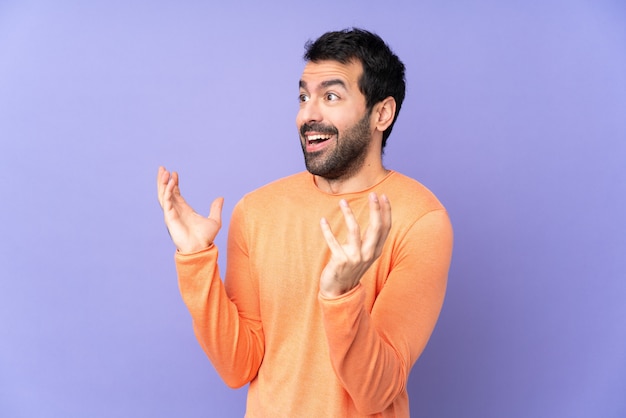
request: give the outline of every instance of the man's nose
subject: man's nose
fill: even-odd
[[[312,99],[308,101],[303,103],[302,102],[298,117],[300,124],[305,123],[320,122],[322,119],[321,109],[319,105],[316,101]]]

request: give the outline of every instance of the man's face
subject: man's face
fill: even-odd
[[[358,81],[362,73],[362,65],[359,61],[344,64],[334,61],[321,61],[316,63],[310,62],[305,66],[300,83],[299,95],[300,107],[296,120],[307,169],[312,174],[331,179],[342,177],[349,177],[360,169],[367,155],[371,141],[370,114],[366,109],[366,98],[359,90]]]

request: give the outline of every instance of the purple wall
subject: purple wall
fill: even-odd
[[[371,29],[387,40],[408,66],[408,96],[384,157],[387,166],[419,179],[438,195],[451,212],[456,239],[447,299],[433,338],[409,378],[413,416],[456,418],[626,417],[626,47],[626,5],[619,0],[518,2],[475,1],[382,2],[335,2],[231,3],[144,1],[4,1],[0,3],[0,165],[3,175],[0,198],[0,417],[242,417],[245,407],[245,390],[232,391],[220,381],[194,339],[189,316],[177,292],[172,249],[155,196],[155,174],[160,163],[180,171],[183,190],[191,204],[204,213],[215,195],[226,196],[226,214],[243,194],[271,180],[304,169],[294,125],[303,43],[327,30],[356,25]]]

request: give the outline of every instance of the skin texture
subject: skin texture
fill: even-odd
[[[300,80],[300,108],[296,118],[296,125],[301,133],[300,138],[303,148],[305,148],[305,138],[302,134],[302,127],[306,125],[332,127],[339,132],[324,143],[324,148],[316,152],[315,160],[328,159],[340,149],[347,147],[340,142],[346,140],[356,141],[364,138],[349,138],[351,132],[367,114],[366,99],[357,85],[363,71],[361,63],[353,61],[347,64],[331,61],[307,62]],[[315,175],[316,185],[322,190],[334,194],[354,192],[366,189],[386,175],[387,171],[383,166],[381,153],[382,133],[392,122],[395,110],[395,100],[389,97],[373,106],[369,114],[369,129],[359,134],[367,135],[364,155],[358,157],[357,164],[349,168],[339,178]],[[309,135],[329,132],[322,130],[308,132]]]
[[[363,190],[380,181],[388,172],[383,166],[381,152],[382,132],[391,124],[395,110],[395,101],[391,96],[378,103],[368,112],[365,96],[359,91],[358,82],[363,70],[360,62],[341,63],[333,61],[307,62],[300,81],[300,108],[296,118],[306,162],[315,176],[315,182],[321,190],[334,194],[353,192]],[[338,297],[356,286],[365,272],[380,255],[391,226],[391,206],[387,197],[370,194],[369,199],[369,224],[362,233],[351,209],[345,200],[340,200],[338,210],[342,212],[349,232],[345,242],[339,243],[325,219],[321,218],[320,227],[332,255],[320,278],[320,294],[325,297]],[[212,244],[221,227],[222,197],[213,201],[208,218],[201,216],[188,205],[180,193],[178,174],[159,167],[157,178],[158,199],[164,213],[164,220],[174,244],[181,253],[193,253],[206,248]],[[312,135],[329,135],[330,139],[313,146],[307,145],[307,138]]]
[[[356,173],[363,164],[371,139],[369,121],[369,114],[365,114],[363,118],[340,135],[335,126],[328,126],[318,123],[304,123],[300,129],[301,135],[301,143],[307,170],[318,177],[334,180],[343,177],[348,177]],[[328,150],[326,141],[316,144],[309,144],[310,135],[327,131],[331,141],[336,136],[336,145],[332,150]],[[332,100],[336,100],[334,94],[328,94]],[[309,149],[323,147],[321,150],[316,151]]]

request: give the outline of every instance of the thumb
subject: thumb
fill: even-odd
[[[221,214],[223,206],[224,198],[222,197],[218,197],[212,202],[209,215],[208,218],[214,220],[221,228]]]

